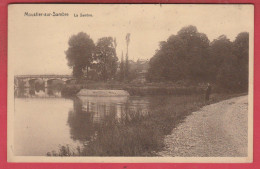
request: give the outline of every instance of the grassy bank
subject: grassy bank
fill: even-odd
[[[160,95],[187,95],[203,93],[204,92],[202,88],[196,87],[164,87],[152,86],[150,87],[127,87],[123,89],[127,91],[128,91],[130,95],[135,96],[143,96]]]
[[[65,96],[75,96],[80,89],[85,89],[106,90],[125,90],[132,96],[141,96],[160,95],[186,95],[203,93],[205,89],[205,85],[187,85],[172,83],[149,83],[141,84],[131,83],[109,82],[103,83],[105,82],[87,82],[89,83],[79,84],[73,84],[67,85],[63,87],[62,94]]]
[[[192,112],[206,105],[230,98],[242,95],[243,94],[213,94],[210,101],[206,103],[204,101],[204,95],[174,96],[164,97],[166,96],[151,97],[149,111],[146,115],[137,111],[127,111],[123,117],[119,120],[108,116],[103,123],[98,126],[94,135],[88,140],[86,142],[85,146],[77,149],[77,151],[72,151],[69,147],[63,146],[56,155],[65,156],[113,156],[156,156],[156,152],[162,150],[164,141],[164,136],[167,135]]]

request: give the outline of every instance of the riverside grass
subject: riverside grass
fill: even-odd
[[[206,88],[202,85],[194,85],[189,87],[186,85],[170,83],[166,85],[165,84],[163,85],[159,83],[138,84],[117,83],[113,82],[109,83],[97,82],[88,82],[90,83],[80,84],[72,84],[64,86],[63,87],[62,91],[62,95],[68,97],[72,97],[78,95],[97,95],[92,91],[96,90],[101,92],[105,90],[110,90],[115,92],[120,91],[119,94],[122,95],[128,95],[128,94],[120,92],[123,90],[127,92],[132,96],[136,96],[167,95],[183,95],[200,94],[204,93],[204,88]],[[107,95],[107,93],[103,92],[103,96]]]
[[[135,111],[127,111],[125,116],[118,120],[114,119],[112,116],[108,116],[103,123],[98,126],[94,135],[88,140],[86,140],[86,144],[82,147],[78,147],[76,151],[74,151],[68,146],[61,146],[58,153],[48,153],[48,155],[69,156],[158,156],[157,152],[163,149],[164,145],[164,137],[171,133],[172,129],[176,127],[180,123],[190,114],[205,105],[242,95],[244,94],[212,94],[210,102],[205,103],[204,99],[204,95],[193,95],[171,96],[166,97],[164,96],[160,96],[151,98],[150,103],[149,112],[145,114],[140,113],[141,110]]]

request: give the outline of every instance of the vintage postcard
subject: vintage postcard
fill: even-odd
[[[77,162],[84,163],[115,162],[148,163],[208,162],[213,163],[248,163],[253,161],[253,76],[254,6],[247,4],[218,5],[213,4],[50,4],[10,4],[8,8],[8,162]]]

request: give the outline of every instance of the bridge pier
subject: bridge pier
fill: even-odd
[[[45,78],[42,78],[44,85],[45,88],[49,87],[48,86],[47,81],[49,80]]]
[[[29,80],[30,79],[27,79],[23,80],[25,83],[25,88],[29,88],[30,87]]]

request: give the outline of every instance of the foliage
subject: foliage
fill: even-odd
[[[196,27],[192,26],[182,28],[177,35],[173,35],[168,38],[166,42],[160,42],[160,48],[153,57],[150,61],[150,68],[148,71],[148,79],[155,81],[163,80],[172,81],[184,80],[185,79],[199,80],[207,74],[204,70],[206,65],[205,61],[207,56],[208,51],[209,41],[206,35],[198,32]]]
[[[239,82],[240,86],[243,90],[247,90],[248,88],[248,84],[249,66],[249,33],[247,32],[243,32],[239,34],[238,34],[234,42],[233,43],[233,53],[236,57],[238,62],[238,68],[237,72],[240,76],[239,77]]]
[[[114,41],[112,37],[103,37],[98,40],[95,51],[95,58],[96,70],[102,80],[106,81],[110,79],[114,78],[117,70],[117,63],[118,59],[116,55],[115,44],[113,43]]]
[[[68,66],[72,68],[73,68],[73,76],[78,79],[81,79],[83,76],[83,70],[86,69],[87,69],[88,72],[88,69],[91,65],[93,61],[93,54],[95,47],[95,45],[93,41],[90,37],[90,36],[83,32],[81,32],[76,35],[72,35],[74,36],[70,37],[69,42],[68,41],[69,46],[68,50],[65,52],[67,60],[68,60]]]
[[[214,82],[215,81],[216,81],[217,74],[219,73],[219,69],[224,63],[226,61],[225,58],[233,56],[232,55],[232,42],[224,35],[222,35],[215,39],[210,43],[209,51],[208,70],[211,77],[210,80]],[[227,64],[226,66],[228,66]]]
[[[129,55],[128,49],[130,41],[130,35],[132,34],[128,33],[127,32],[126,39],[126,43],[127,47],[126,58],[124,69],[124,79],[128,81],[129,81],[129,75],[130,69],[129,66],[130,68],[129,63],[129,57],[128,59]]]
[[[196,84],[210,82],[215,84],[224,89],[246,91],[248,87],[249,40],[249,36],[248,32],[243,32],[237,35],[236,39],[232,43],[224,34],[210,42],[205,34],[199,32],[195,26],[185,26],[176,35],[172,35],[165,41],[159,42],[159,48],[149,62],[149,68],[146,74],[146,79],[151,82],[173,82],[184,81],[190,84]],[[99,39],[95,46],[94,41],[85,33],[81,32],[69,38],[69,47],[66,53],[68,64],[73,70],[73,74],[77,79],[79,83],[82,79],[85,72],[88,79],[96,81],[100,80],[104,81],[113,80],[128,82],[132,81],[138,78],[140,72],[132,66],[132,61],[128,59],[128,48],[130,41],[130,34],[127,34],[126,39],[127,50],[126,54],[122,56],[118,72],[117,69],[118,60],[116,52],[117,43],[115,38],[109,37],[104,37]]]
[[[121,81],[123,81],[125,78],[125,64],[124,60],[123,51],[122,53],[120,65],[119,79]]]
[[[249,35],[247,32],[246,32],[239,33],[234,42],[231,42],[225,38],[220,38],[211,45],[211,49],[215,51],[211,53],[211,57],[213,57],[213,62],[209,65],[215,65],[216,69],[213,73],[213,77],[217,78],[216,79],[216,83],[224,89],[240,91],[247,91],[248,85],[248,66],[249,52],[248,54],[249,48]]]
[[[124,78],[127,82],[129,79],[129,70],[130,68],[129,63],[128,54],[126,54],[126,58],[124,68]]]
[[[238,72],[237,73],[238,67],[238,65],[236,61],[237,61],[235,57],[234,56],[230,56],[226,58],[223,64],[220,67],[218,71],[217,77],[216,77],[218,85],[225,89],[232,90],[238,90],[239,88],[239,76],[240,76]]]
[[[170,36],[167,40],[160,42],[159,47],[154,56],[150,60],[148,73],[146,77],[148,81],[156,82],[163,81],[170,81],[175,82],[181,80],[188,81],[192,83],[209,82],[215,83],[225,89],[234,90],[239,90],[243,91],[247,90],[248,84],[248,80],[249,34],[246,32],[239,33],[234,42],[231,42],[225,35],[221,35],[210,43],[206,35],[198,32],[196,27],[192,26],[188,26],[183,28],[175,35]]]

